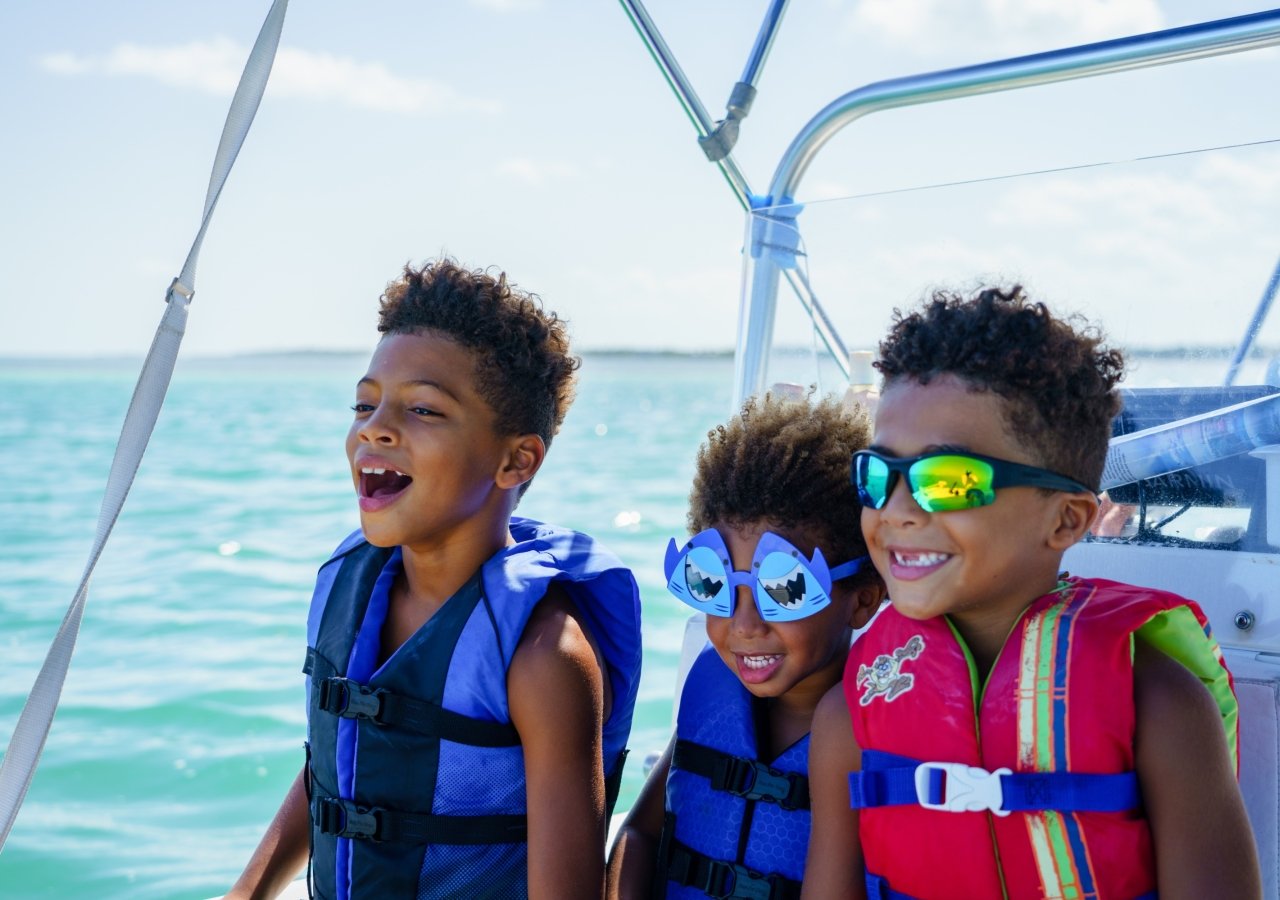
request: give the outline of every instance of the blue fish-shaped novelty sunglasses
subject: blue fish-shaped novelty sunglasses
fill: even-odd
[[[750,585],[761,617],[768,622],[793,621],[813,615],[829,605],[832,582],[856,574],[868,558],[862,557],[829,569],[820,549],[815,548],[812,559],[807,560],[801,552],[780,536],[766,531],[759,538],[749,571],[733,571],[729,552],[720,534],[715,529],[707,529],[694,536],[680,550],[673,538],[667,549],[665,563],[668,590],[683,602],[697,611],[720,617],[732,617],[737,585]]]

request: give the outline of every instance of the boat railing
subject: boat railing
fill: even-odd
[[[751,273],[743,288],[739,318],[733,403],[735,409],[747,397],[760,392],[766,387],[768,356],[772,341],[780,276],[792,281],[796,278],[799,238],[797,188],[818,153],[840,130],[871,113],[1134,70],[1280,45],[1280,13],[1280,9],[981,64],[877,82],[846,93],[822,109],[801,130],[784,153],[769,186],[767,196],[754,200],[752,235],[767,236],[769,243],[758,243],[750,248]],[[816,321],[816,330],[839,368],[848,365],[839,336]],[[790,231],[791,245],[776,253],[777,235]],[[821,305],[805,303],[811,314]]]

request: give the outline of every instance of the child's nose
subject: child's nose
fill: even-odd
[[[734,609],[731,619],[731,627],[733,631],[742,634],[755,634],[765,630],[767,625],[760,615],[750,585],[739,585],[736,590]]]
[[[358,431],[359,440],[369,443],[383,445],[393,445],[397,442],[398,433],[390,419],[390,413],[386,411],[385,406],[379,405],[364,421]]]

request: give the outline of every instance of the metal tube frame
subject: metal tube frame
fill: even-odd
[[[711,134],[715,127],[708,113],[641,0],[620,0],[634,27],[694,126],[700,142]],[[829,317],[805,281],[794,272],[786,272],[787,281],[814,323],[820,338],[847,377],[847,352]],[[773,0],[764,21],[743,73],[743,80],[753,85],[766,59],[789,0]],[[743,174],[727,151],[723,157],[714,160],[744,210],[748,210],[759,204]]]
[[[1280,286],[1280,260],[1278,260],[1265,288],[1249,324],[1228,366],[1224,381],[1225,386],[1233,385],[1241,365],[1252,348],[1254,342],[1268,314]]]
[[[714,124],[697,94],[640,0],[619,0],[633,25],[686,112],[700,139],[705,138],[714,131]],[[731,156],[726,154],[723,158],[715,161],[744,210],[750,209],[752,205],[752,195],[745,177]]]
[[[1076,79],[1280,45],[1280,9],[989,63],[873,83],[839,97],[810,120],[786,150],[770,184],[769,205],[791,204],[799,183],[818,151],[839,131],[859,118],[874,112]],[[752,283],[743,293],[735,367],[734,406],[763,389],[775,315],[779,267],[762,255],[755,266]]]
[[[740,82],[754,87],[771,49],[789,0],[772,0],[770,7],[767,11],[759,33],[743,71]]]

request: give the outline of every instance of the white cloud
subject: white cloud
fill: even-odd
[[[1062,226],[1083,229],[1120,226],[1128,233],[1165,236],[1197,236],[1207,240],[1227,234],[1248,231],[1280,201],[1280,171],[1276,171],[1276,153],[1266,153],[1247,158],[1225,154],[1211,154],[1198,158],[1188,170],[1151,173],[1120,172],[1079,179],[1060,177],[1030,180],[1003,194],[990,210],[991,221],[1001,225]]]
[[[48,54],[40,60],[40,64],[45,70],[56,74],[69,75],[82,74],[91,68],[90,64],[73,54],[65,53]]]
[[[479,8],[501,13],[523,12],[537,10],[542,8],[542,0],[470,0],[471,5]]]
[[[268,89],[272,96],[338,102],[353,107],[408,114],[437,114],[455,112],[497,112],[500,105],[493,101],[466,97],[448,85],[431,80],[398,75],[379,62],[367,62],[283,46],[277,56]],[[129,43],[121,44],[102,56],[57,53],[44,56],[38,62],[47,71],[62,75],[96,74],[145,77],[176,87],[189,88],[225,97],[234,93],[249,49],[223,37],[171,46],[143,46]]]
[[[1157,0],[861,0],[845,22],[852,35],[872,34],[898,47],[923,55],[958,47],[984,47],[983,57],[1019,54],[1157,30],[1165,25]]]
[[[854,193],[852,189],[842,182],[830,180],[817,180],[806,186],[803,199],[807,202],[816,202],[840,199],[850,196]]]
[[[571,164],[562,162],[540,162],[525,158],[512,158],[500,162],[496,168],[497,174],[521,181],[531,186],[539,187],[553,181],[558,181],[574,177],[578,174],[577,168]]]

